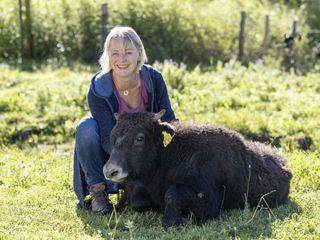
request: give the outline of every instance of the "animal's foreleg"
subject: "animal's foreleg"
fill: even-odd
[[[164,215],[162,221],[162,225],[165,227],[176,226],[186,224],[188,223],[188,219],[182,217],[182,213],[184,209],[185,209],[191,204],[192,200],[191,195],[192,197],[192,190],[186,186],[182,185],[173,185],[166,191],[165,196],[165,204]]]
[[[129,200],[130,206],[137,211],[140,212],[146,211],[151,209],[154,207],[151,199],[147,191],[144,186],[140,182],[136,181],[134,182],[128,182],[126,185],[126,189]]]
[[[210,189],[201,188],[200,183],[196,192],[194,189],[182,184],[177,185],[173,185],[166,191],[165,196],[165,205],[164,216],[162,222],[163,226],[176,226],[188,223],[188,219],[182,217],[182,214],[188,213],[192,212],[196,218],[196,219],[201,220],[216,218],[219,214],[221,206],[222,196],[221,192],[213,187],[209,190]]]

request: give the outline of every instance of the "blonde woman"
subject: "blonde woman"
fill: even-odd
[[[112,206],[109,202],[108,197],[108,193],[115,193],[118,189],[117,184],[107,181],[104,177],[102,169],[109,157],[111,150],[109,135],[116,122],[115,113],[130,112],[140,112],[145,111],[158,112],[162,109],[167,110],[161,120],[171,121],[176,119],[174,112],[171,107],[166,85],[162,75],[152,67],[146,64],[147,58],[143,44],[137,33],[131,27],[115,27],[110,32],[105,41],[103,53],[99,61],[102,70],[93,76],[90,85],[87,97],[89,107],[92,117],[82,119],[77,127],[74,156],[74,190],[79,200],[78,205],[81,208],[85,207],[84,199],[89,192],[92,198],[91,208],[93,212],[100,213],[107,213],[112,211]]]

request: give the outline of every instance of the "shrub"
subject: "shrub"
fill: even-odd
[[[240,11],[247,11],[247,16],[245,50],[245,63],[258,61],[261,57],[261,46],[263,39],[265,19],[265,15],[270,15],[270,46],[265,62],[279,67],[281,63],[286,64],[286,54],[283,50],[284,34],[292,32],[290,28],[295,17],[300,17],[300,24],[306,20],[306,12],[311,13],[309,21],[315,28],[318,20],[313,20],[317,12],[311,8],[311,3],[304,8],[289,9],[285,4],[274,3],[266,1],[249,1],[241,0],[222,2],[224,1],[200,1],[164,0],[160,3],[155,0],[109,0],[108,4],[109,10],[108,26],[128,25],[136,29],[145,43],[150,62],[158,61],[162,62],[166,59],[171,59],[179,63],[184,62],[190,70],[197,65],[205,66],[214,65],[219,61],[226,62],[237,57],[240,19]],[[101,50],[101,25],[100,20],[102,0],[83,0],[79,1],[63,0],[49,1],[33,0],[31,8],[32,12],[32,32],[34,37],[35,57],[39,59],[56,58],[60,60],[69,59],[79,59],[88,63],[96,63]],[[3,29],[0,33],[0,58],[7,60],[9,57],[15,59],[20,56],[20,37],[18,9],[18,3],[14,1],[4,0],[0,4],[0,25]],[[310,44],[315,42],[304,33],[308,30],[307,25],[299,24],[299,30],[302,35],[301,41],[296,44],[294,59],[296,63],[293,67],[300,65],[302,70],[311,68],[314,63],[314,55],[311,50]]]

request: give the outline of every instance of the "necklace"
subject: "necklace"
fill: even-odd
[[[121,92],[124,96],[128,96],[131,90],[132,91],[136,89],[136,88],[140,87],[140,82],[137,83],[135,87],[134,85],[134,87],[123,90],[120,90],[115,81],[114,82],[115,86],[119,93]],[[135,75],[135,78],[134,80],[136,83],[137,79],[137,75]]]

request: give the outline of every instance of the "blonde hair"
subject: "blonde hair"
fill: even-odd
[[[142,65],[146,62],[147,62],[147,57],[144,46],[140,38],[133,28],[126,26],[124,27],[114,27],[110,32],[106,38],[104,45],[104,49],[102,54],[99,60],[99,63],[103,72],[106,73],[110,71],[111,69],[108,52],[110,45],[110,43],[113,38],[118,38],[116,37],[122,38],[126,41],[129,41],[136,47],[140,54],[140,58],[137,65],[137,69],[140,69]]]

